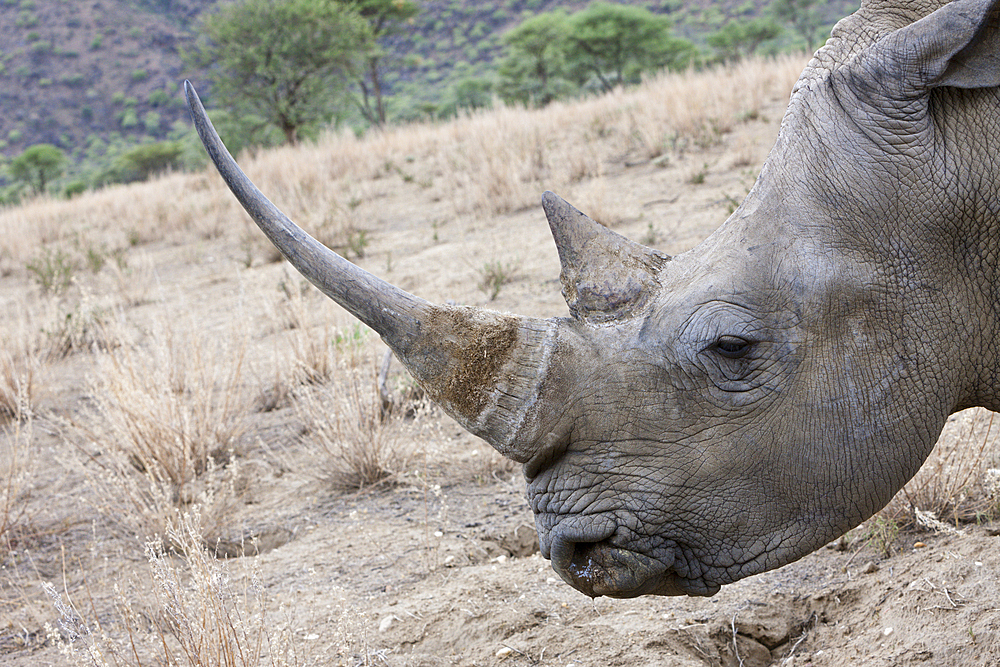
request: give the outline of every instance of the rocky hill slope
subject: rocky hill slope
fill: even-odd
[[[179,51],[194,37],[198,15],[216,5],[218,0],[0,0],[0,154],[10,158],[34,143],[51,142],[70,154],[74,162],[97,158],[112,147],[168,138],[187,122],[179,88],[182,78],[204,79],[204,73],[184,70]],[[390,68],[385,80],[395,94],[389,110],[397,120],[431,113],[453,83],[464,78],[489,76],[492,61],[500,54],[500,36],[528,15],[562,6],[572,11],[588,4],[590,0],[507,0],[496,3],[479,3],[468,0],[428,0],[410,26],[388,43]],[[758,15],[768,4],[762,0],[668,0],[641,4],[673,18],[676,32],[694,38],[716,29],[729,19]],[[853,0],[836,0],[825,5],[829,23],[852,9]]]

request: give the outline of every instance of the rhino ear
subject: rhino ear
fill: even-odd
[[[543,194],[543,205],[558,251],[562,268],[560,276],[563,287],[563,294],[574,318],[592,323],[598,323],[629,317],[638,313],[659,289],[659,271],[670,260],[669,256],[631,241],[594,221],[551,192]]]
[[[1000,16],[997,11],[1000,0],[955,0],[919,20],[884,37],[858,56],[861,63],[870,73],[877,72],[876,77],[883,86],[883,92],[898,100],[918,97],[937,87],[982,88],[1000,86]]]

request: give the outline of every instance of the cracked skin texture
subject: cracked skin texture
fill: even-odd
[[[542,548],[564,580],[588,595],[711,594],[727,583],[792,561],[828,542],[874,513],[920,468],[950,413],[974,405],[1000,409],[1000,385],[993,342],[999,333],[996,264],[1000,239],[1000,172],[991,146],[1000,138],[1000,37],[996,10],[987,2],[961,2],[907,30],[938,5],[871,2],[841,23],[798,82],[774,149],[748,198],[723,226],[697,248],[662,266],[652,281],[640,276],[631,282],[659,286],[643,308],[609,324],[579,312],[581,348],[589,373],[563,412],[569,435],[560,456],[529,468],[528,489]],[[730,359],[733,338],[748,343],[745,353]]]

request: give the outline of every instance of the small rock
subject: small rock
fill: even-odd
[[[382,619],[379,624],[378,629],[379,632],[385,632],[389,629],[392,624],[396,619],[396,616],[391,615]]]
[[[921,541],[919,541],[914,543],[913,548],[918,549],[926,547],[925,543]]]
[[[877,564],[872,561],[869,561],[862,567],[861,572],[865,574],[870,574],[878,571],[879,567]]]
[[[890,636],[893,632],[893,628],[891,627],[885,627],[882,633],[884,637],[886,637]]]
[[[505,646],[498,649],[495,655],[498,658],[503,659],[511,655],[514,651],[509,647]]]

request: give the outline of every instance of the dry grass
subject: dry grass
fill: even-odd
[[[919,523],[916,511],[929,512],[939,519],[956,525],[978,521],[989,521],[997,517],[1000,500],[991,485],[1000,462],[1000,447],[998,443],[1000,424],[994,424],[994,413],[979,408],[968,410],[953,416],[938,443],[918,473],[877,516],[884,521],[889,520],[904,526]]]
[[[5,551],[10,544],[12,534],[23,524],[26,517],[28,499],[32,486],[33,460],[31,454],[31,448],[33,424],[29,415],[23,421],[16,421],[0,431],[0,551]]]
[[[179,559],[166,551],[162,540],[151,540],[145,545],[147,587],[134,580],[116,584],[114,594],[115,613],[111,619],[92,606],[80,606],[49,584],[43,586],[59,614],[58,629],[49,627],[49,638],[72,664],[91,667],[138,667],[158,665],[201,667],[281,667],[298,664],[291,633],[283,618],[272,619],[264,602],[261,576],[254,558],[228,562],[218,561],[205,547],[199,514],[177,514],[167,527],[166,539],[178,553]]]
[[[1,350],[0,355],[0,424],[8,420],[19,421],[25,420],[33,414],[38,399],[39,389],[36,374],[38,367],[38,361],[28,350],[16,357],[7,350]]]
[[[243,376],[245,341],[236,338],[214,345],[197,335],[181,335],[164,326],[162,335],[154,335],[147,349],[138,348],[128,341],[98,357],[100,380],[93,382],[94,409],[76,429],[89,449],[98,453],[94,460],[100,462],[100,470],[93,478],[104,504],[98,507],[115,522],[124,524],[132,535],[147,536],[162,534],[168,520],[178,508],[200,506],[213,523],[211,528],[217,534],[227,522],[238,497],[236,482],[238,475],[238,446],[251,409],[244,397]]]
[[[308,447],[317,449],[319,455],[314,473],[337,490],[358,490],[390,482],[402,471],[413,454],[406,446],[403,436],[404,410],[385,411],[379,390],[374,363],[352,367],[340,364],[334,382],[323,385],[302,385],[295,393],[295,408],[304,426],[303,440]]]

